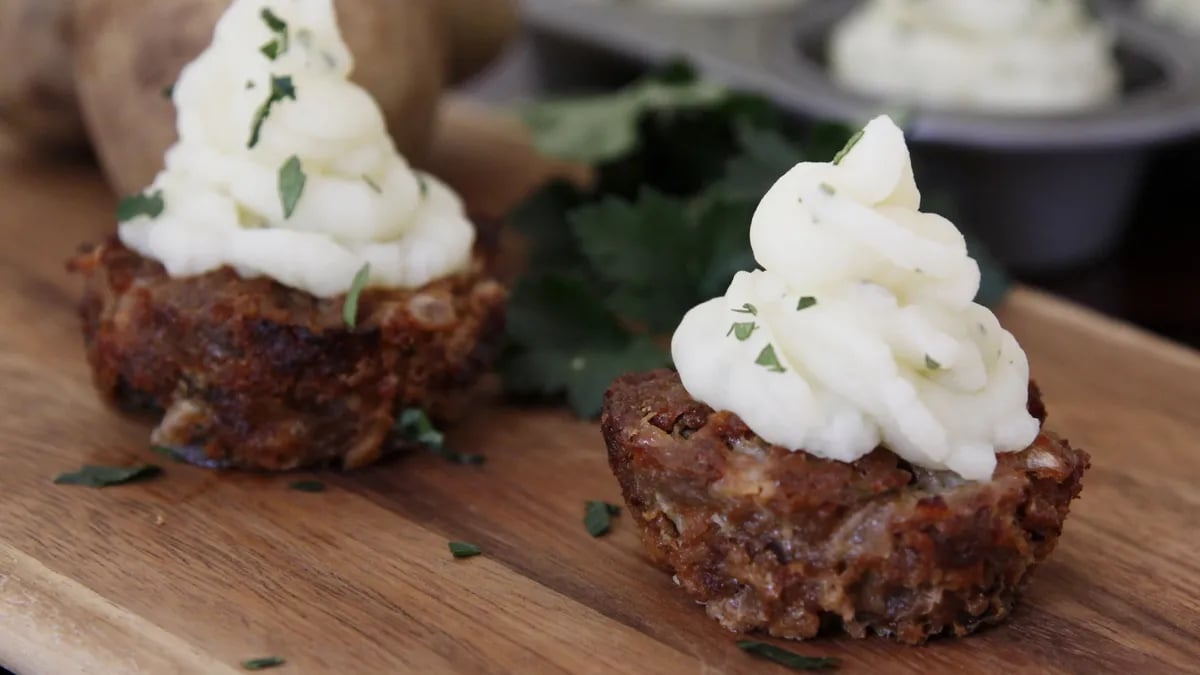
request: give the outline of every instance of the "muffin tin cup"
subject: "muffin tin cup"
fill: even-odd
[[[1160,144],[1200,134],[1200,42],[1144,19],[1123,3],[1102,3],[1099,9],[1116,34],[1124,89],[1118,101],[1078,113],[1045,115],[1004,115],[930,108],[885,101],[845,90],[830,79],[824,61],[825,46],[832,27],[859,3],[846,0],[815,0],[754,10],[688,12],[652,3],[593,0],[523,0],[528,20],[539,43],[538,57],[561,83],[573,72],[594,74],[621,60],[653,64],[680,55],[692,61],[706,75],[740,89],[758,92],[801,118],[842,121],[855,127],[881,112],[892,112],[902,119],[917,162],[927,171],[923,184],[948,187],[959,198],[960,226],[975,233],[1002,262],[1018,270],[1048,272],[1092,261],[1111,249],[1121,236],[1151,151]],[[571,44],[570,56],[553,45]]]

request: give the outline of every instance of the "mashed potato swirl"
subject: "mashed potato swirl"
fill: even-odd
[[[339,32],[332,0],[236,0],[219,21],[211,46],[183,71],[172,94],[178,111],[179,142],[167,152],[166,166],[146,193],[162,199],[162,213],[135,217],[120,225],[119,236],[128,247],[163,263],[171,276],[195,276],[228,264],[247,277],[263,275],[323,298],[347,292],[358,269],[370,263],[370,286],[411,288],[466,268],[476,234],[457,196],[437,180],[413,171],[395,148],[378,105],[365,90],[348,80],[354,61]],[[286,212],[281,171],[295,156],[304,182],[291,214]]]
[[[1036,438],[1040,425],[1026,410],[1029,369],[1025,353],[989,310],[973,302],[980,280],[978,265],[968,255],[963,237],[948,219],[919,211],[920,199],[903,134],[888,117],[872,120],[854,146],[835,163],[800,163],[781,178],[763,198],[753,218],[749,237],[761,270],[738,273],[725,295],[691,309],[674,334],[671,351],[685,388],[694,397],[716,409],[733,411],[768,442],[846,463],[865,455],[881,444],[912,463],[933,469],[950,469],[971,480],[988,480],[995,466],[995,453],[1022,450]]]

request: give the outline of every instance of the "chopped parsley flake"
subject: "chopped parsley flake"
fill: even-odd
[[[285,659],[275,656],[255,658],[246,660],[241,663],[242,668],[249,671],[254,671],[263,670],[280,666],[285,663]]]
[[[428,185],[425,176],[417,173],[417,178],[418,182],[421,199],[427,197],[428,193]]]
[[[126,484],[160,475],[162,471],[160,467],[150,464],[144,464],[131,467],[115,467],[91,465],[85,465],[79,471],[71,473],[64,473],[55,478],[54,483],[60,485],[72,485],[97,488]]]
[[[770,372],[782,373],[787,370],[781,364],[774,349],[773,345],[767,344],[761,351],[755,361],[755,364],[766,367]]]
[[[737,313],[743,313],[753,315],[757,315],[757,309],[754,305],[749,303],[745,303],[741,308],[730,310]]]
[[[757,328],[756,322],[737,322],[732,325],[726,336],[733,335],[740,341],[744,341],[748,339]]]
[[[268,8],[264,8],[261,13],[262,20],[275,35],[271,41],[263,45],[260,50],[266,57],[273,61],[286,52],[289,46],[289,40],[287,23],[282,20]]]
[[[801,311],[816,305],[818,300],[812,296],[802,296],[797,303],[796,311]]]
[[[116,215],[118,222],[125,222],[141,216],[156,218],[163,212],[165,205],[161,189],[149,194],[143,193],[126,197],[120,201],[117,208]]]
[[[370,263],[365,263],[356,274],[352,281],[350,288],[346,296],[343,307],[343,318],[348,328],[353,328],[356,326],[357,320],[359,301],[360,296],[370,278]]]
[[[306,175],[303,171],[299,158],[293,154],[281,167],[278,174],[278,189],[282,204],[285,219],[290,218],[294,212],[306,184]]]
[[[464,542],[450,541],[448,545],[450,551],[455,558],[467,558],[476,556],[482,553],[481,549],[476,545]]]
[[[925,356],[925,365],[927,369],[936,371],[942,367],[940,363],[927,354]]]
[[[438,449],[444,446],[444,434],[438,430],[425,412],[418,408],[407,408],[401,412],[396,422],[397,430],[408,440],[413,441],[433,449]]]
[[[612,517],[620,514],[620,507],[601,501],[587,501],[585,508],[584,524],[589,534],[594,538],[602,536],[610,530]]]
[[[269,116],[274,105],[287,99],[296,100],[296,91],[291,76],[277,76],[271,75],[271,90],[267,98],[257,111],[252,122],[251,133],[247,143],[247,148],[254,148],[259,140],[262,126]]]
[[[738,648],[745,652],[774,662],[794,670],[816,670],[833,669],[839,666],[839,659],[828,657],[814,657],[802,655],[762,642],[745,640],[737,641]]]
[[[378,194],[382,193],[381,187],[369,176],[364,174],[362,177],[364,181],[372,190]]]
[[[839,164],[851,150],[861,139],[865,132],[865,128],[859,130],[851,136],[844,147],[837,153],[835,155],[832,162],[835,165]]]
[[[395,430],[403,439],[418,443],[435,454],[452,463],[464,465],[482,465],[487,459],[482,455],[457,452],[445,447],[444,434],[438,430],[424,411],[418,408],[408,408],[401,412],[395,426]]]
[[[819,189],[824,193],[830,196],[836,195],[836,190],[830,183],[823,182],[819,184]]]

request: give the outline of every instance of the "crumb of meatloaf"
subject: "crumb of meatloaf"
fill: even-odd
[[[456,416],[500,346],[506,290],[482,271],[482,265],[414,290],[369,289],[361,293],[357,326],[349,329],[342,318],[343,298],[322,299],[263,278],[243,278],[228,267],[193,277],[171,278],[160,264],[128,249],[115,238],[76,257],[68,266],[86,277],[81,313],[87,353],[98,389],[119,404],[156,407],[164,413],[151,442],[176,449],[188,460],[212,466],[282,470],[331,462],[355,469],[381,457],[399,410],[417,406],[440,421]]]
[[[1008,617],[1033,568],[1053,550],[1090,458],[1045,430],[1027,450],[998,455],[998,465],[991,482],[964,481],[952,473],[916,468],[882,447],[852,463],[827,460],[766,443],[731,412],[715,411],[690,397],[673,371],[663,370],[620,377],[606,394],[602,423],[611,465],[652,560],[675,575],[677,583],[725,627],[734,631],[764,630],[777,637],[803,639],[836,625],[858,639],[870,632],[915,644],[945,632],[960,636]],[[1029,410],[1041,419],[1045,416],[1036,387],[1031,387]]]

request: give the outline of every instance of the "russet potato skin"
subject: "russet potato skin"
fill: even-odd
[[[7,65],[0,73],[0,128],[21,141],[43,147],[92,147],[115,191],[122,194],[137,192],[149,184],[162,165],[164,152],[175,140],[175,111],[162,92],[176,80],[181,69],[209,44],[214,26],[230,0],[5,0],[0,5],[0,56]],[[416,165],[424,164],[441,93],[448,85],[474,75],[495,58],[518,27],[516,0],[336,0],[340,26],[357,61],[353,79],[378,99],[399,150]]]
[[[71,0],[3,0],[0,4],[0,79],[0,130],[30,145],[46,148],[78,148],[86,145],[86,136],[76,101],[71,56]]]

